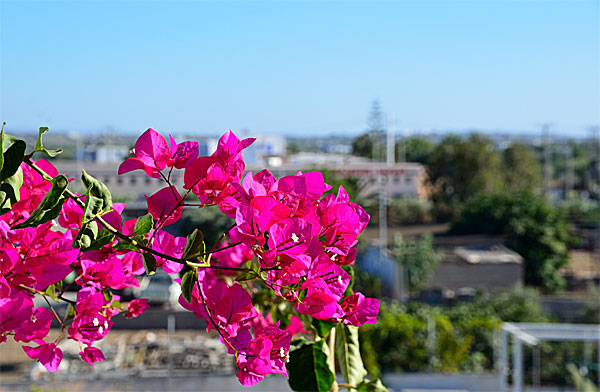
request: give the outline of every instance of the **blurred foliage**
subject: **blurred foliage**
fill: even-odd
[[[586,225],[598,225],[600,221],[600,205],[597,201],[582,199],[573,195],[560,203],[559,203],[558,207],[564,215],[570,221]]]
[[[377,161],[383,160],[385,155],[385,143],[384,145],[385,136],[384,132],[380,130],[374,130],[362,134],[353,140],[352,145],[352,155],[368,158]]]
[[[427,234],[420,237],[419,241],[403,241],[399,235],[395,240],[395,246],[394,253],[397,262],[405,267],[408,277],[409,290],[413,292],[419,289],[432,275],[442,258],[442,253],[433,249],[433,238],[431,234]]]
[[[525,283],[538,286],[549,292],[553,292],[565,287],[565,282],[558,270],[568,262],[567,245],[570,240],[569,231],[569,226],[560,211],[552,206],[542,197],[537,196],[530,192],[521,191],[514,193],[497,193],[481,195],[472,200],[462,209],[458,218],[452,223],[451,232],[457,234],[505,234],[508,238],[508,246],[522,256],[525,261]]]
[[[406,306],[395,302],[382,302],[377,324],[361,326],[361,348],[365,362],[370,374],[375,377],[383,371],[424,371],[428,370],[449,372],[466,371],[489,371],[493,369],[494,362],[493,339],[494,331],[500,327],[502,321],[525,322],[549,322],[550,318],[541,306],[539,300],[539,295],[535,289],[519,287],[511,291],[500,292],[489,298],[477,297],[473,302],[461,303],[451,307],[432,306],[417,302],[409,302]],[[435,321],[435,346],[428,333],[428,322]]]
[[[600,176],[598,162],[600,159],[600,144],[589,140],[583,141],[577,141],[571,140],[564,144],[553,144],[548,147],[551,149],[551,161],[553,177],[564,183],[567,177],[573,176],[573,186],[576,191],[586,191],[593,197],[598,199],[598,185],[600,182]]]
[[[575,386],[577,392],[597,392],[598,388],[591,380],[581,374],[579,368],[575,364],[571,363],[567,365],[567,369],[569,373],[569,375],[573,382]]]
[[[391,200],[387,207],[387,216],[388,226],[401,226],[419,224],[428,224],[434,222],[433,211],[433,203],[426,201],[421,201],[415,198],[396,198]],[[360,202],[371,216],[370,225],[379,225],[379,198],[371,198]]]
[[[447,136],[436,147],[428,161],[429,178],[432,188],[431,196],[434,206],[436,217],[443,221],[453,218],[460,207],[471,198],[480,194],[498,191],[502,188],[503,182],[501,157],[496,150],[492,141],[483,135],[477,134],[471,134],[466,140],[454,135]]]
[[[396,162],[417,162],[425,165],[432,154],[436,146],[429,139],[418,136],[410,136],[412,137],[405,138],[396,143],[395,147],[396,155]]]
[[[368,273],[361,269],[355,264],[354,269],[354,290],[363,293],[366,297],[377,298],[385,298],[384,287],[382,280],[378,276]]]
[[[317,171],[321,172],[326,183],[332,186],[332,189],[323,194],[325,195],[333,193],[337,195],[340,186],[343,186],[352,201],[360,204],[359,198],[359,194],[362,188],[362,185],[358,178],[354,177],[344,177],[340,175],[334,171],[325,168],[323,169],[317,169]]]
[[[541,177],[542,169],[533,151],[528,147],[518,142],[514,142],[502,151],[502,158],[503,168],[502,172],[504,181],[504,189],[511,192],[523,190],[533,191],[541,185]]]

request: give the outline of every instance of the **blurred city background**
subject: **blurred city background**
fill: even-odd
[[[117,177],[117,168],[147,126],[181,140],[199,140],[201,156],[213,153],[220,134],[231,128],[238,136],[258,139],[244,154],[247,172],[268,169],[277,177],[318,169],[335,191],[341,185],[372,217],[359,243],[355,287],[368,296],[383,299],[378,324],[360,327],[361,349],[369,372],[395,391],[437,390],[468,391],[528,390],[561,391],[590,390],[600,383],[600,9],[598,1],[582,2],[504,2],[267,3],[153,2],[149,3],[1,2],[0,120],[7,121],[7,130],[35,144],[39,125],[52,128],[44,143],[65,151],[51,162],[62,172],[77,179],[82,168],[109,186],[116,201],[127,203],[124,215],[132,219],[146,213],[145,196],[159,190],[162,183],[136,171]],[[0,345],[0,390],[242,390],[234,376],[234,362],[203,323],[177,305],[178,287],[169,275],[142,277],[138,289],[119,292],[123,299],[148,298],[154,306],[138,319],[117,320],[109,336],[98,344],[108,359],[92,368],[78,359],[78,347],[64,343],[65,358],[59,374],[48,374],[11,342]],[[167,230],[183,237],[199,226],[207,243],[213,243],[232,223],[216,209],[185,209],[181,220]],[[288,387],[283,377],[269,377],[253,390],[281,390]]]

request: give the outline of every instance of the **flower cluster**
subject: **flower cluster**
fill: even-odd
[[[267,170],[246,174],[242,151],[253,143],[254,139],[239,140],[231,131],[222,136],[213,155],[198,157],[198,143],[189,141],[177,144],[171,135],[168,142],[151,128],[138,138],[130,157],[121,164],[118,174],[141,169],[149,176],[164,181],[164,187],[146,198],[150,223],[145,230],[139,220],[124,221],[121,216],[125,205],[112,202],[109,209],[89,219],[89,204],[97,200],[93,193],[63,199],[59,217],[34,227],[14,228],[29,218],[51,188],[40,172],[52,177],[58,176],[56,169],[44,160],[22,165],[24,179],[19,202],[0,218],[0,343],[12,334],[17,341],[38,343],[37,347],[24,346],[26,354],[37,359],[50,371],[57,369],[62,357],[58,344],[64,333],[54,342],[44,342],[54,317],[68,337],[81,343],[81,359],[91,364],[104,359],[103,353],[92,345],[110,331],[115,316],[138,317],[148,306],[146,300],[132,300],[127,309],[122,309],[118,296],[111,291],[138,285],[137,276],[160,267],[168,274],[179,274],[185,264],[192,270],[177,281],[182,284],[181,305],[207,321],[208,330],[214,329],[237,361],[239,381],[246,386],[254,385],[268,374],[277,373],[285,375],[292,335],[306,330],[297,316],[277,321],[253,302],[259,291],[268,290],[283,304],[315,319],[356,326],[375,322],[380,302],[349,289],[350,275],[345,269],[355,261],[357,238],[369,222],[369,216],[360,205],[352,203],[342,186],[335,195],[319,172],[299,173],[277,179]],[[201,251],[192,252],[193,239],[170,235],[163,228],[178,221],[192,194],[198,198],[197,207],[216,206],[236,223],[207,252],[202,242]],[[76,300],[70,302],[70,314],[63,320],[44,307],[34,307],[32,297],[36,294],[64,300],[62,281],[70,274],[75,276],[73,284],[79,287]],[[173,170],[183,170],[183,189],[179,189],[170,181]],[[96,242],[81,242],[81,234],[91,226]]]

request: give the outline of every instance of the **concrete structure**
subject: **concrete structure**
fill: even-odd
[[[498,368],[498,390],[504,392],[508,391],[507,376],[509,372],[509,341],[508,336],[512,337],[513,348],[512,353],[512,392],[523,392],[523,346],[526,345],[537,349],[533,354],[534,366],[534,377],[535,390],[540,390],[540,367],[544,365],[540,363],[539,343],[543,341],[565,341],[594,342],[598,343],[597,360],[600,364],[600,325],[580,324],[559,324],[537,323],[503,323],[501,329]]]
[[[352,157],[335,154],[331,156],[320,154],[313,155],[304,153],[290,157],[287,162],[277,167],[267,167],[277,177],[295,174],[300,170],[304,172],[314,170],[329,170],[338,174],[342,177],[352,177],[360,179],[361,191],[360,195],[364,197],[383,194],[387,197],[397,198],[401,197],[416,198],[423,201],[428,198],[428,192],[426,186],[426,170],[424,166],[418,163],[399,163],[388,165],[384,163],[368,161]],[[255,172],[265,168],[255,165],[248,165],[247,169]]]
[[[469,288],[480,289],[484,291],[491,292],[501,289],[510,288],[523,281],[523,258],[515,252],[502,245],[493,244],[478,246],[459,246],[454,248],[446,249],[442,261],[427,284],[431,288],[439,288],[445,291],[457,292],[462,289]]]

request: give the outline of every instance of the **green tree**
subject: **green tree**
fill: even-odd
[[[385,136],[383,131],[378,130],[376,131],[369,131],[355,138],[352,143],[352,155],[369,158],[375,160],[380,160],[383,155],[383,140]]]
[[[438,220],[448,220],[455,217],[460,207],[472,198],[480,194],[495,192],[501,189],[503,184],[502,173],[502,161],[491,140],[481,134],[471,134],[466,140],[454,135],[447,136],[435,149],[428,161],[429,178],[432,188],[432,199]]]
[[[395,149],[397,153],[404,156],[396,156],[396,161],[416,162],[425,164],[434,151],[435,146],[429,139],[419,136],[412,136],[398,142]]]
[[[528,190],[532,191],[541,185],[541,167],[532,150],[528,147],[518,142],[514,142],[502,152],[502,159],[504,170],[502,171],[506,189],[510,191]]]
[[[417,291],[431,276],[441,260],[441,253],[433,249],[433,238],[430,234],[422,235],[418,241],[402,241],[401,236],[396,240],[395,247],[395,255],[397,262],[405,267],[408,275],[409,291]]]
[[[549,204],[546,199],[526,191],[521,191],[516,193],[496,193],[488,195],[480,195],[466,205],[452,226],[451,231],[455,233],[468,234],[503,234],[508,236],[508,245],[525,259],[525,283],[539,286],[550,292],[555,291],[564,287],[565,282],[558,270],[567,263],[567,246],[569,239],[568,225],[560,211]]]

